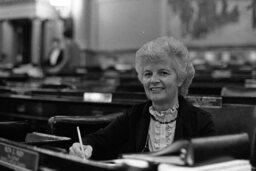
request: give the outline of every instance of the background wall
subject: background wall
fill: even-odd
[[[87,65],[94,65],[108,63],[109,60],[115,61],[115,63],[128,64],[133,64],[134,55],[136,50],[144,43],[157,37],[167,34],[166,19],[167,21],[166,12],[167,8],[166,4],[166,0],[112,0],[77,0],[77,2],[73,4],[75,10],[72,14],[74,18],[75,38],[85,52],[85,61],[81,62]],[[97,52],[92,54],[87,52],[87,50]]]
[[[224,47],[232,45],[239,46],[250,46],[255,47],[256,43],[256,21],[254,0],[216,0],[212,1],[206,0],[108,0],[76,0],[71,2],[71,8],[68,6],[71,10],[71,15],[74,26],[74,38],[84,52],[80,62],[81,66],[91,66],[98,65],[105,68],[106,65],[121,64],[133,65],[135,52],[142,44],[159,36],[168,35],[176,37],[184,41],[187,45],[192,46],[197,45],[206,49],[209,45],[214,46]],[[41,20],[41,26],[36,27],[38,31],[33,35],[32,50],[32,61],[37,62],[39,57],[34,56],[42,51],[45,52],[40,59],[44,58],[48,52],[51,38],[57,36],[61,37],[63,29],[63,21],[56,18],[57,10],[52,10],[53,6],[49,6],[52,11],[52,16],[48,19],[42,11],[36,4],[33,17],[28,11],[27,15],[31,20],[33,27],[36,23],[37,19]],[[2,14],[3,18],[0,25],[1,37],[5,42],[0,42],[0,52],[6,53],[9,61],[15,61],[15,30],[8,25],[9,12],[6,19]],[[35,43],[40,44],[41,40],[36,39],[43,39],[42,47],[38,47]],[[40,37],[40,30],[46,31]],[[9,8],[17,9],[15,7],[9,4]],[[3,13],[7,9],[1,6],[4,11],[0,10]],[[14,16],[19,19],[19,13]],[[18,2],[16,6],[19,8]],[[23,12],[27,10],[19,10]]]
[[[92,26],[93,34],[94,35],[93,40],[92,49],[99,50],[106,50],[135,49],[139,47],[147,41],[148,41],[165,34],[163,30],[162,19],[164,16],[162,13],[162,3],[165,1],[159,0],[158,1],[152,0],[99,0],[94,2],[95,11],[94,9],[92,16],[98,16],[93,19],[95,20]]]
[[[253,0],[214,0],[216,1],[200,0],[132,0],[88,0],[82,4],[81,14],[82,18],[76,20],[77,34],[76,38],[80,43],[85,51],[85,61],[86,65],[95,65],[105,63],[112,60],[116,63],[127,64],[132,64],[136,50],[144,43],[157,37],[165,35],[173,36],[181,40],[191,48],[209,48],[209,46],[216,48],[235,47],[243,48],[244,46],[248,47],[252,47],[256,45],[256,39],[253,38],[256,36],[256,17],[253,12],[255,9]],[[88,49],[91,53],[86,53]]]

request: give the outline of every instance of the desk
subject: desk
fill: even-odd
[[[193,167],[183,167],[172,165],[162,163],[158,165],[147,163],[140,160],[132,160],[122,159],[112,160],[116,162],[104,161],[84,160],[80,158],[77,158],[65,153],[57,152],[50,150],[38,147],[15,142],[0,138],[0,171],[13,171],[18,169],[21,170],[25,167],[29,171],[44,171],[48,170],[61,171],[68,171],[72,170],[79,171],[83,171],[87,170],[94,171],[128,171],[132,170],[141,171],[165,171],[170,170],[181,171],[224,171],[228,170],[229,171],[250,171],[251,167],[248,160],[234,160],[225,162]],[[3,149],[8,149],[7,151]]]
[[[85,102],[81,100],[72,100],[60,98],[46,97],[36,97],[24,95],[0,95],[0,114],[1,112],[0,118],[3,120],[15,119],[28,120],[32,121],[32,124],[37,127],[36,129],[40,132],[48,128],[48,120],[51,116],[60,115],[105,115],[109,113],[124,112],[129,109],[132,105],[132,103],[101,103]],[[45,126],[41,128],[37,128],[40,126]]]
[[[28,171],[44,171],[48,170],[61,171],[68,171],[72,170],[79,171],[83,171],[87,170],[94,171],[123,171],[128,169],[124,165],[116,164],[109,164],[101,162],[89,160],[85,160],[78,158],[72,156],[64,153],[56,152],[49,150],[33,146],[23,144],[10,141],[4,139],[0,139],[0,170],[3,171],[25,170]]]
[[[233,160],[229,161],[223,162],[218,163],[201,166],[193,167],[185,167],[172,165],[164,164],[160,164],[158,168],[158,171],[168,171],[172,170],[179,171],[251,171],[251,166],[249,161],[247,160]]]

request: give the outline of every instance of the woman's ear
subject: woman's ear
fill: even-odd
[[[182,87],[180,86],[184,83],[180,81],[178,84],[178,87]]]
[[[181,87],[184,81],[184,79],[179,79],[177,80],[178,84],[178,87]]]

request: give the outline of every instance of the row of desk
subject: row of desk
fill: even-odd
[[[132,106],[132,105],[146,100],[143,88],[134,74],[131,76],[125,75],[117,76],[91,73],[90,75],[89,73],[83,76],[49,77],[37,79],[32,79],[24,75],[15,75],[8,77],[2,78],[2,84],[0,84],[0,110],[2,119],[14,118],[15,119],[24,119],[37,122],[32,125],[43,125],[45,126],[39,129],[41,131],[46,128],[47,119],[55,115],[104,115],[116,112],[124,112]],[[240,104],[249,104],[254,105],[256,102],[254,94],[256,88],[250,87],[245,87],[246,79],[252,79],[252,75],[245,76],[246,74],[239,77],[225,78],[213,78],[202,72],[201,77],[197,76],[194,81],[189,90],[189,98],[193,100],[193,103],[197,103],[201,106],[210,100],[201,97],[210,97],[218,101],[219,105]],[[93,101],[90,94],[93,92],[97,92],[104,98]],[[233,95],[232,92],[238,92],[238,94],[242,95],[244,90],[248,93],[245,96]],[[231,92],[230,94],[224,93],[223,89],[233,91],[226,91],[224,92]],[[85,95],[89,93],[89,97]]]
[[[47,122],[50,117],[57,115],[63,115],[74,116],[78,115],[83,116],[83,115],[90,116],[101,116],[106,115],[112,113],[121,112],[125,112],[135,104],[146,100],[146,97],[144,93],[101,93],[89,92],[67,91],[47,91],[43,90],[41,91],[37,90],[35,91],[30,91],[29,94],[1,93],[0,96],[0,111],[2,120],[5,119],[11,119],[28,120],[35,124],[37,128],[44,125],[44,128],[40,129],[41,131],[47,127]],[[189,100],[194,104],[201,107],[208,107],[219,108],[236,104],[251,105],[255,105],[256,101],[256,97],[238,97],[228,96],[224,97],[218,96],[204,96],[193,95],[185,97]],[[100,98],[99,101],[92,101],[89,97],[94,97],[95,95]],[[40,123],[39,125],[36,123]]]

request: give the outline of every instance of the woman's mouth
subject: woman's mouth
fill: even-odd
[[[157,91],[163,90],[163,88],[161,87],[153,87],[149,88],[149,90],[154,92]]]

